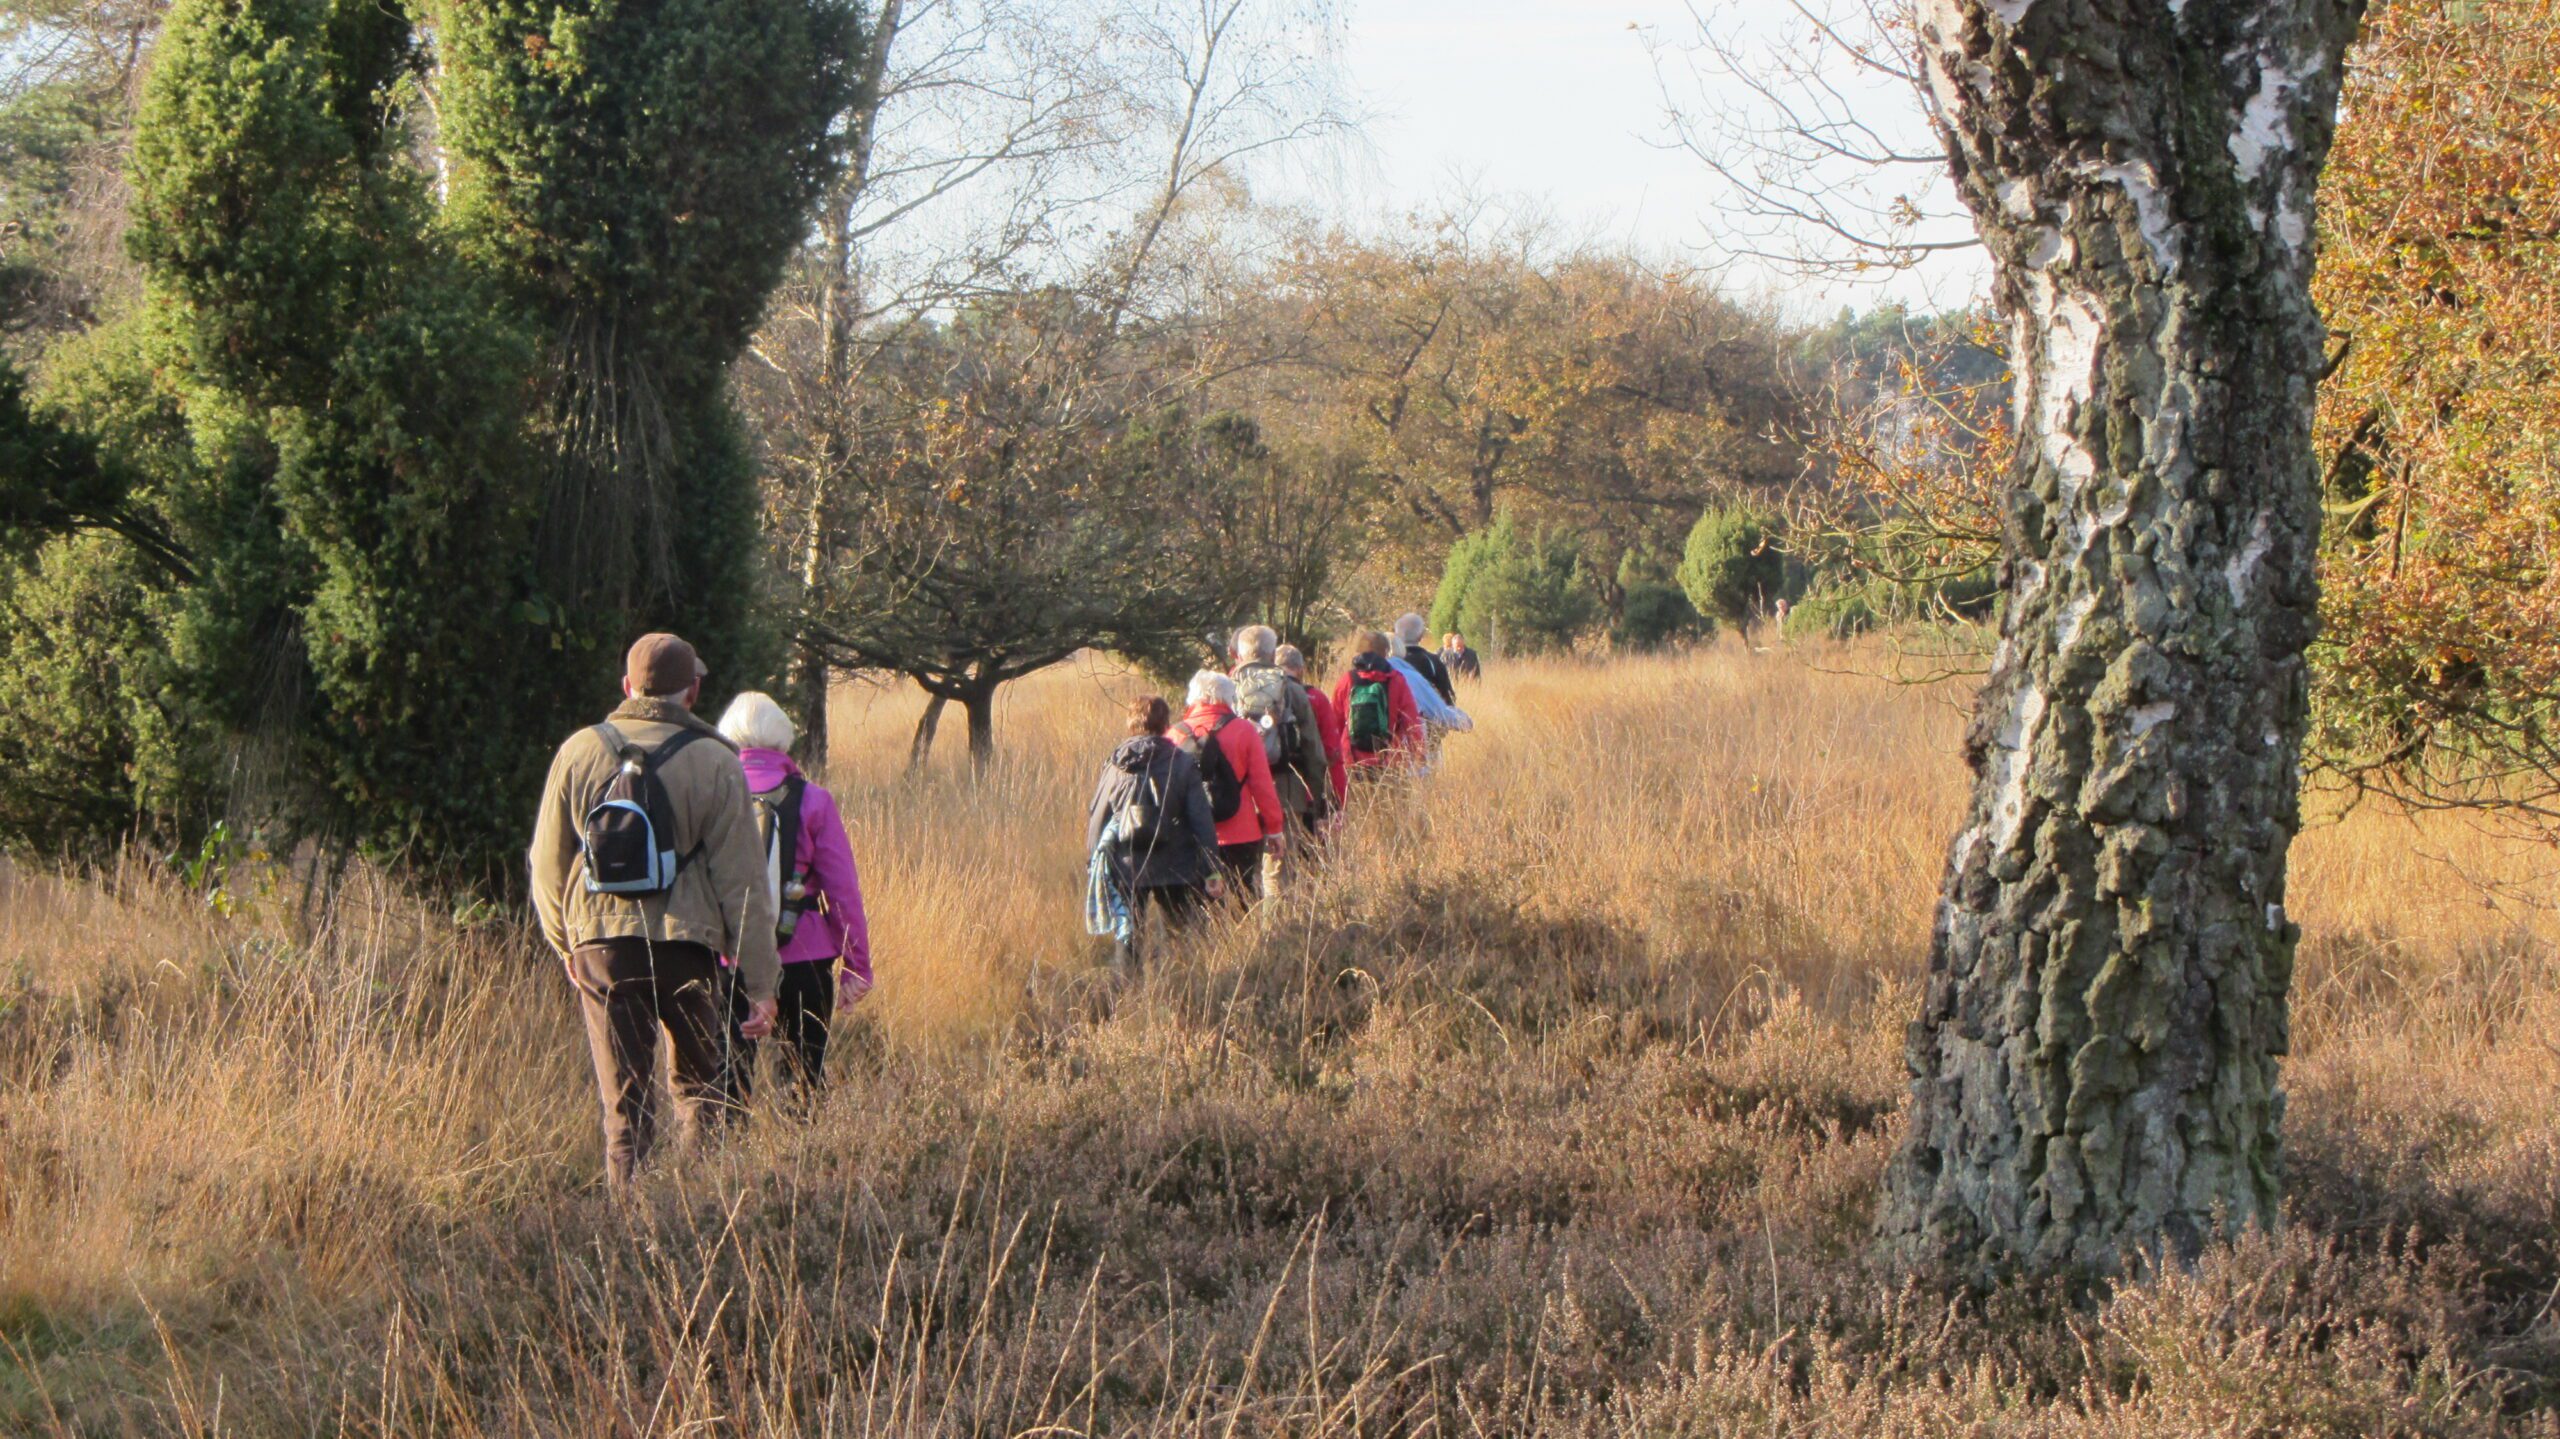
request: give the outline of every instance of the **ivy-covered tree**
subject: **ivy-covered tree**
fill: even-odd
[[[0,583],[0,715],[29,724],[8,743],[93,758],[80,794],[55,796],[66,826],[0,805],[8,839],[55,844],[99,836],[112,815],[179,832],[223,816],[401,857],[431,875],[496,885],[512,878],[523,806],[558,730],[599,701],[607,656],[646,624],[682,626],[751,674],[755,495],[720,385],[828,158],[825,130],[852,33],[839,7],[807,0],[575,9],[470,5],[434,18],[457,203],[445,206],[424,145],[428,16],[374,0],[179,0],[162,35],[135,133],[131,241],[145,293],[133,315],[56,356],[39,405],[0,404],[0,508],[18,563]],[[558,537],[582,532],[596,487],[632,478],[644,497],[630,523],[665,540],[664,569],[562,565]]]
[[[184,3],[172,13],[142,110],[134,160],[133,251],[146,270],[146,306],[132,340],[157,353],[157,382],[187,421],[190,451],[163,487],[206,582],[186,587],[170,614],[191,761],[219,766],[223,751],[244,743],[269,750],[282,790],[231,798],[448,873],[494,866],[518,810],[502,798],[539,765],[516,723],[456,723],[454,701],[473,692],[540,696],[542,643],[517,613],[533,576],[525,537],[535,514],[517,449],[528,350],[496,293],[438,239],[427,177],[408,157],[417,40],[406,15],[371,0],[267,0],[254,6]],[[539,702],[509,706],[510,715],[558,713]]]
[[[544,493],[537,548],[547,604],[563,612],[589,678],[608,679],[624,634],[658,624],[681,627],[727,677],[758,680],[779,657],[780,636],[760,620],[758,505],[752,463],[725,385],[838,160],[831,125],[854,93],[861,50],[856,15],[848,0],[470,0],[442,5],[437,20],[446,66],[439,113],[453,165],[453,219],[468,248],[497,274],[545,346],[538,398]]]

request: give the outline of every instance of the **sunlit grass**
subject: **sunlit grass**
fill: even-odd
[[[1959,688],[1910,689],[1732,643],[1686,658],[1497,665],[1464,699],[1479,721],[1424,789],[1370,793],[1322,878],[1113,989],[1080,925],[1082,812],[1138,676],[1086,661],[1008,687],[998,709],[999,763],[973,777],[956,712],[924,773],[906,773],[914,690],[850,684],[836,698],[831,764],[867,886],[879,981],[821,1109],[666,1164],[634,1206],[603,1195],[587,1057],[558,968],[511,924],[466,931],[366,874],[324,901],[243,872],[227,919],[145,861],[96,877],[0,876],[0,1432],[2335,1434],[2548,1432],[2560,1328],[2544,1298],[2560,1281],[2560,922],[2542,904],[2549,856],[2449,820],[2360,811],[2297,844],[2291,906],[2305,925],[2291,1076],[2294,1230],[2080,1311],[2031,1289],[1956,1309],[1867,1268],[1863,1236],[1900,1096],[1900,1050],[1944,847],[1964,801]]]

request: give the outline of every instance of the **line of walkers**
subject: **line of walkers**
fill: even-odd
[[[873,986],[867,928],[855,858],[835,799],[789,758],[795,727],[766,694],[739,694],[716,727],[695,715],[706,671],[692,646],[672,634],[650,634],[627,652],[622,704],[560,746],[546,780],[530,854],[533,906],[578,996],[602,1106],[608,1179],[621,1186],[647,1161],[663,1125],[656,1077],[663,1034],[674,1099],[690,1127],[716,1126],[745,1111],[760,1043],[783,1040],[778,1072],[793,1092],[813,1093],[823,1077],[831,1017],[851,1010]],[[1153,911],[1178,928],[1219,897],[1268,895],[1311,858],[1347,801],[1351,776],[1426,772],[1440,732],[1472,728],[1455,704],[1451,673],[1477,673],[1475,658],[1454,635],[1439,656],[1421,647],[1422,619],[1406,615],[1388,636],[1367,631],[1330,696],[1308,685],[1306,658],[1263,625],[1236,634],[1233,672],[1194,675],[1179,722],[1161,697],[1132,704],[1129,736],[1106,767],[1087,828],[1102,932],[1118,934],[1124,963],[1134,963],[1137,927]]]
[[[706,672],[692,647],[674,635],[652,634],[636,642],[627,655],[623,702],[604,722],[575,733],[556,753],[545,786],[531,850],[532,896],[545,939],[562,958],[580,1003],[602,1105],[608,1177],[625,1184],[649,1156],[661,1128],[656,1075],[660,1034],[666,1035],[674,1097],[690,1125],[706,1127],[744,1110],[759,1042],[777,1036],[787,1046],[778,1067],[786,1083],[813,1092],[822,1076],[831,1014],[851,1010],[872,987],[867,927],[850,841],[832,796],[789,759],[795,731],[777,704],[759,692],[739,695],[716,728],[694,714]]]
[[[1329,694],[1309,681],[1308,660],[1267,626],[1246,626],[1232,638],[1232,673],[1204,670],[1192,676],[1179,720],[1162,696],[1131,701],[1126,735],[1105,762],[1088,813],[1087,929],[1113,939],[1120,968],[1135,971],[1152,925],[1180,932],[1226,897],[1243,904],[1271,896],[1314,860],[1347,805],[1352,780],[1427,774],[1443,733],[1471,730],[1473,721],[1455,703],[1454,673],[1480,674],[1480,662],[1454,633],[1438,655],[1423,646],[1424,620],[1408,613],[1387,634],[1364,630],[1349,639],[1351,658]]]

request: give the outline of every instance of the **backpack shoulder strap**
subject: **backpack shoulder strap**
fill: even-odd
[[[803,867],[804,856],[799,854],[803,807],[808,781],[802,776],[793,774],[786,777],[776,815],[778,841],[785,874],[796,876]]]
[[[668,797],[663,781],[658,778],[658,771],[677,754],[704,736],[703,732],[688,726],[679,726],[674,734],[662,742],[653,750],[639,750],[648,777],[656,786],[655,793],[663,804]],[[697,835],[696,843],[678,858],[679,865],[690,864],[701,856],[708,842],[708,835]],[[664,816],[671,826],[675,817],[671,810]],[[671,828],[666,841],[673,842],[673,832]]]
[[[685,726],[677,729],[675,734],[660,743],[655,750],[648,753],[647,761],[652,768],[662,765],[692,743],[705,737],[701,731]]]

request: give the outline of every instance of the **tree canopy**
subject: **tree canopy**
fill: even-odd
[[[426,873],[506,883],[526,791],[559,729],[606,698],[622,641],[650,623],[682,623],[728,662],[754,662],[753,483],[720,380],[797,235],[796,215],[829,163],[828,129],[855,36],[841,7],[820,3],[616,7],[478,6],[442,16],[359,0],[183,0],[169,12],[133,129],[130,249],[144,284],[130,312],[48,356],[41,396],[0,414],[16,452],[4,507],[17,553],[0,645],[20,679],[0,688],[14,744],[99,756],[62,810],[94,842],[129,824],[182,835],[220,819],[406,857]],[[549,548],[601,489],[638,533],[683,537],[663,575],[624,559],[582,573]],[[747,217],[699,243],[687,206],[735,203]],[[15,839],[65,842],[65,824],[3,815]],[[443,111],[428,116],[428,23],[433,22]],[[98,536],[121,536],[141,562],[103,562]],[[605,379],[587,366],[586,335],[607,335]],[[596,446],[580,416],[627,422]],[[100,619],[121,652],[97,664]],[[625,303],[673,291],[670,311]]]

